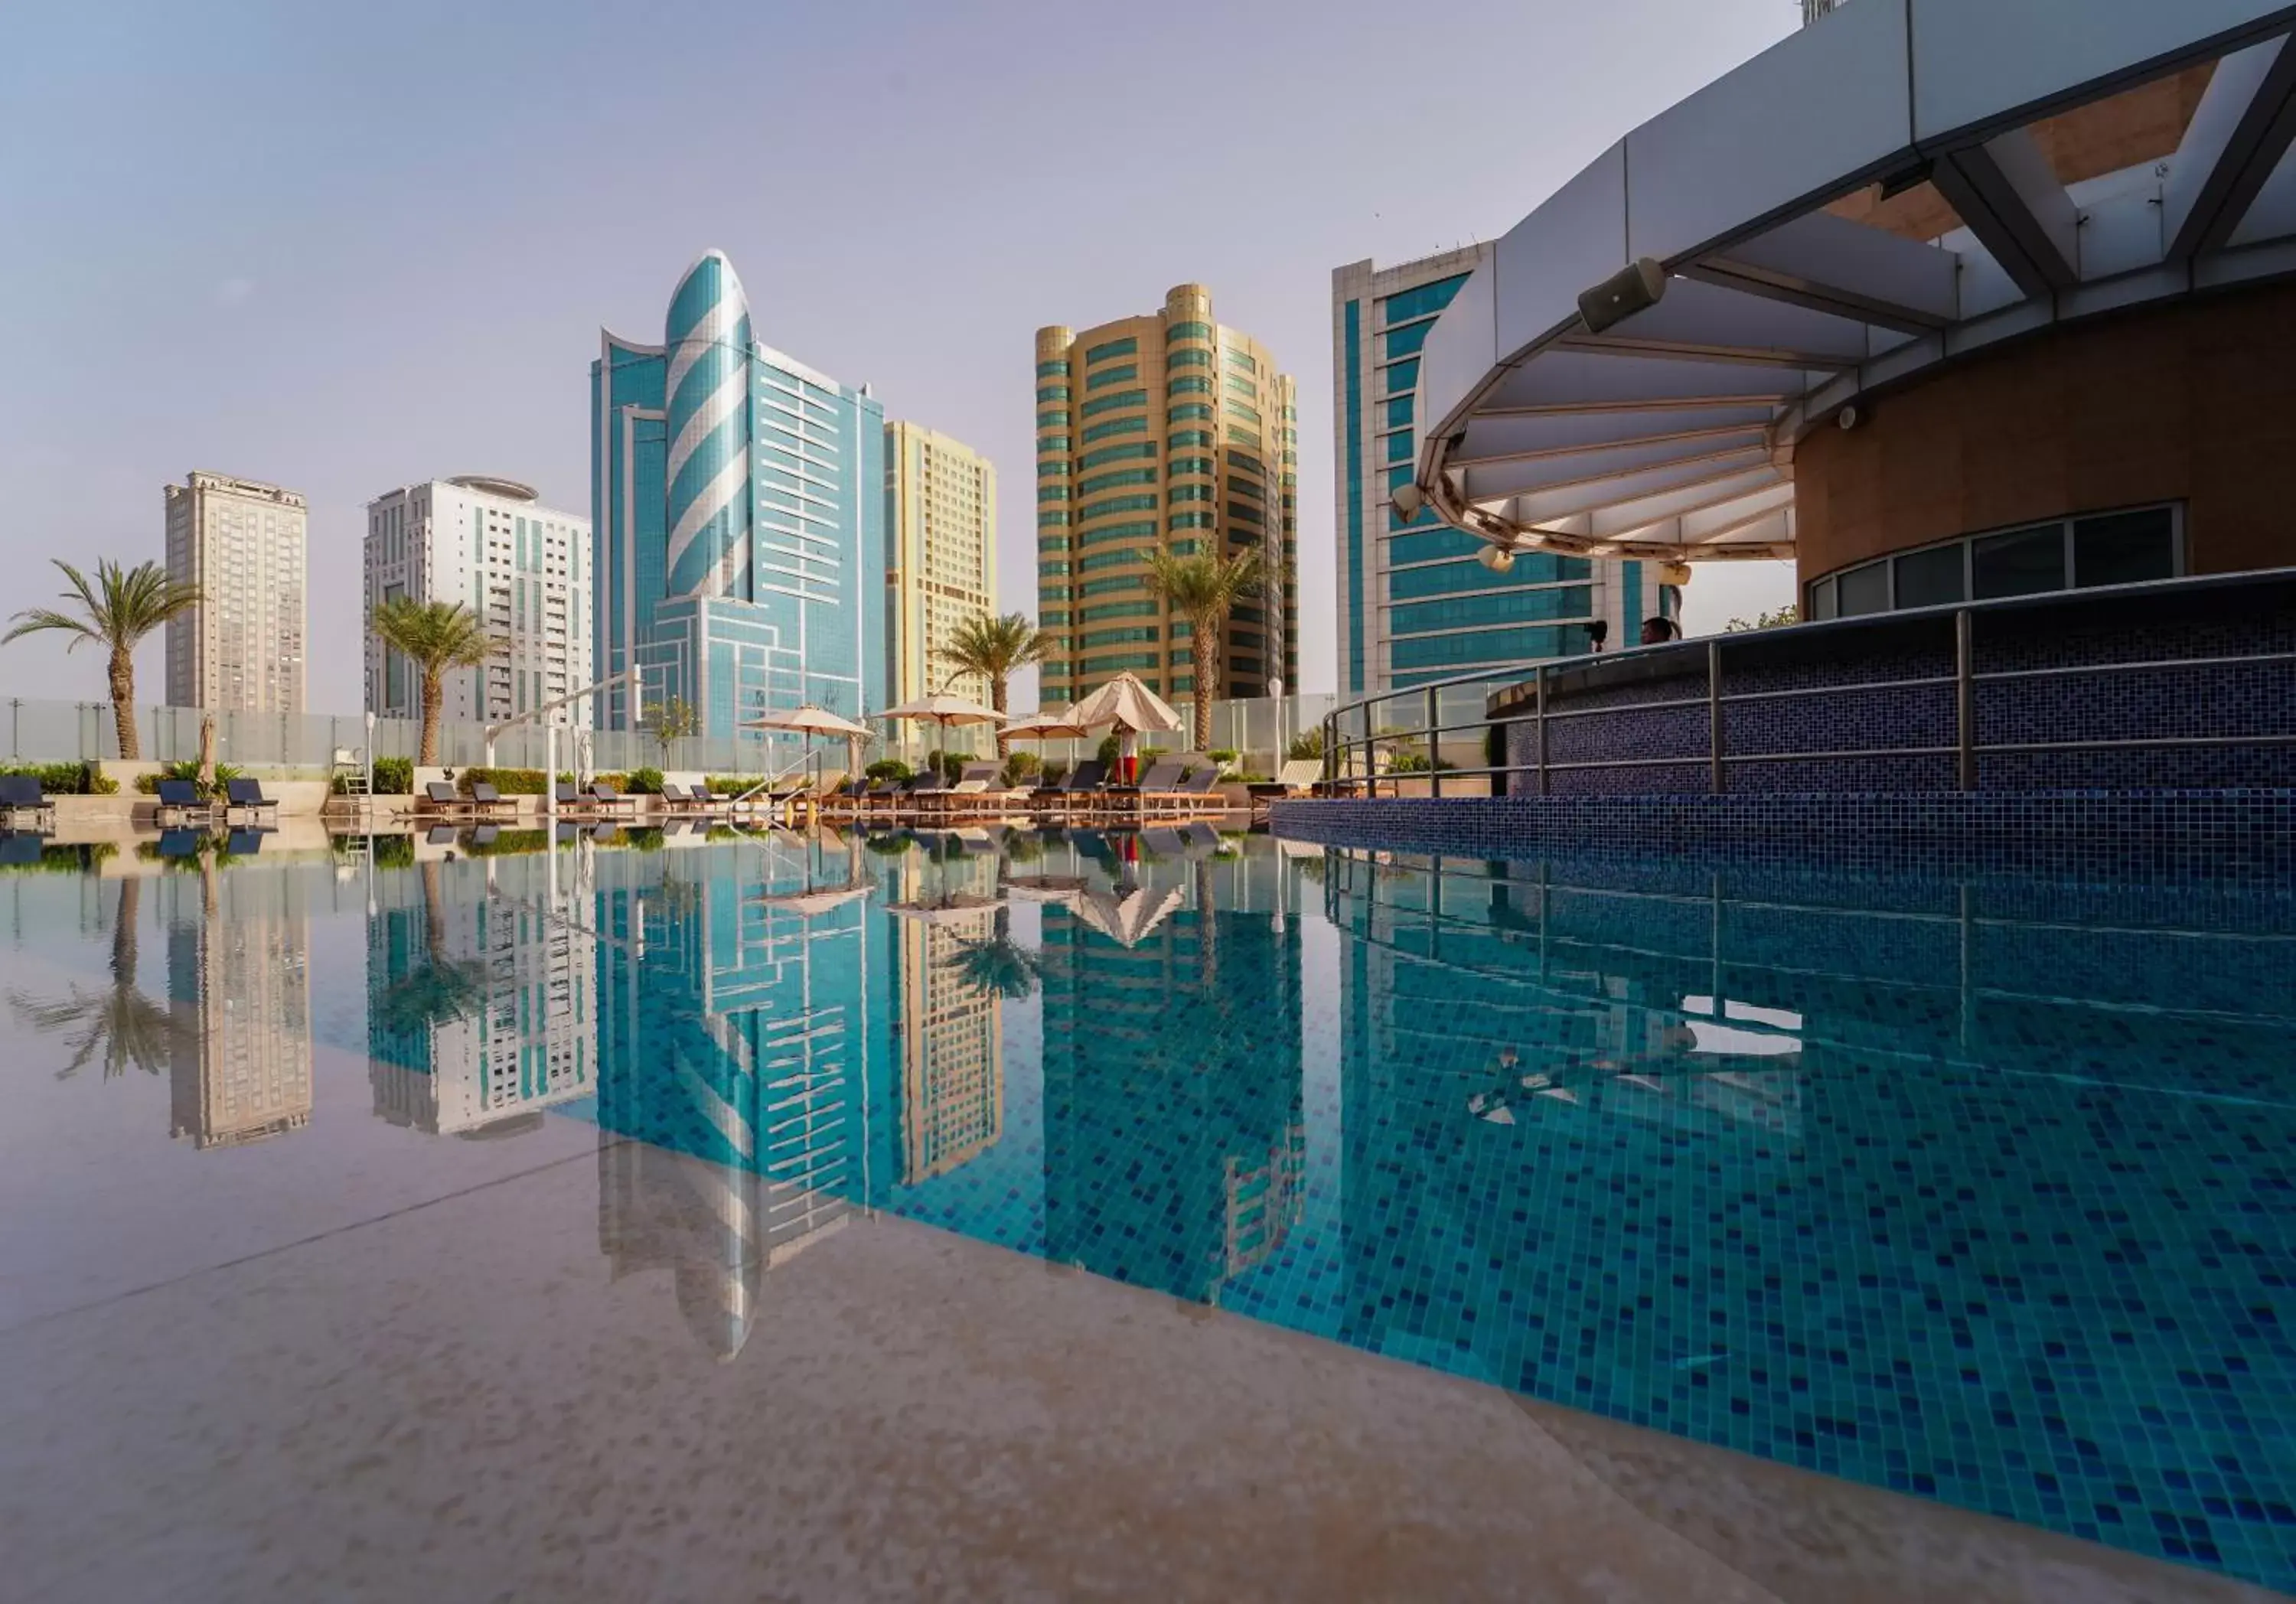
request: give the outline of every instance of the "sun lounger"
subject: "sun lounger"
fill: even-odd
[[[622,794],[617,788],[604,782],[594,782],[587,794],[587,801],[594,810],[603,813],[611,813],[627,807],[634,815],[638,806],[638,797]]]
[[[1071,812],[1083,810],[1102,788],[1107,773],[1106,765],[1096,758],[1080,761],[1063,782],[1039,788],[1029,794],[1030,811],[1064,815]]]
[[[1163,759],[1151,764],[1134,784],[1106,787],[1100,796],[1101,806],[1112,813],[1136,818],[1167,806],[1177,794],[1184,765],[1176,760]]]
[[[273,831],[266,828],[242,828],[230,829],[221,847],[225,855],[236,856],[254,855],[259,853],[264,837]]]
[[[159,856],[164,861],[178,861],[196,859],[205,839],[204,831],[193,828],[177,828],[163,831],[158,844]]]
[[[496,815],[506,809],[514,814],[517,808],[516,799],[504,797],[495,785],[486,782],[474,782],[471,789],[471,801],[474,810],[483,815]]]
[[[472,803],[459,794],[451,783],[432,781],[424,786],[422,798],[417,806],[417,814],[443,817],[466,816],[474,811]]]
[[[157,782],[154,789],[158,802],[155,822],[164,830],[196,820],[203,823],[213,820],[213,805],[202,797],[196,782],[181,779],[163,779]]]
[[[275,822],[279,802],[266,796],[259,782],[251,779],[235,778],[226,782],[225,808],[226,822],[234,814],[250,815],[259,821],[266,812]]]
[[[1001,765],[993,761],[965,764],[955,784],[933,796],[926,809],[939,817],[981,811]]]
[[[32,829],[37,831],[44,822],[52,831],[55,822],[54,803],[46,797],[36,774],[0,775],[0,827],[12,831],[23,828],[22,821],[27,815],[32,820]]]
[[[1281,765],[1274,781],[1254,782],[1248,787],[1254,806],[1264,808],[1276,799],[1308,794],[1322,781],[1323,765],[1320,759],[1289,760]]]

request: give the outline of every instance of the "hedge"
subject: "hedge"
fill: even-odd
[[[43,792],[48,796],[88,795],[113,795],[119,790],[117,780],[104,774],[92,763],[77,762],[55,764],[0,764],[0,775],[12,776],[31,775],[38,779]]]
[[[464,796],[472,795],[474,786],[480,783],[490,784],[503,796],[525,795],[539,796],[545,794],[545,775],[540,769],[475,767],[460,770],[456,782],[458,791]]]

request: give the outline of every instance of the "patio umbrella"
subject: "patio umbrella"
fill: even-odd
[[[216,721],[212,711],[203,714],[201,725],[198,779],[202,797],[210,794],[215,785],[217,733]]]
[[[1072,710],[1041,710],[1009,723],[1004,732],[1008,738],[1046,741],[1055,740],[1078,741],[1091,733],[1086,727],[1075,722]],[[1072,748],[1069,755],[1070,765],[1073,766],[1078,755]]]
[[[1118,675],[1070,710],[1068,716],[1086,730],[1114,725],[1120,736],[1119,749],[1125,782],[1132,780],[1133,737],[1143,731],[1176,732],[1183,727],[1180,716],[1130,672]]]
[[[1007,722],[1007,716],[969,699],[943,692],[912,700],[885,710],[882,717],[935,722],[942,730],[944,746],[949,728],[966,724]]]
[[[890,915],[931,924],[975,922],[1005,905],[1005,898],[965,892],[952,892],[930,901],[909,901],[890,904],[884,911]]]
[[[767,711],[741,727],[800,733],[806,737],[809,755],[811,738],[816,734],[832,734],[843,737],[849,744],[849,770],[857,768],[857,743],[866,740],[873,733],[867,726],[813,704],[804,704],[793,708]]]
[[[1128,949],[1136,945],[1182,902],[1182,894],[1177,886],[1160,893],[1143,886],[1135,886],[1128,891],[1095,890],[1088,893],[1074,906],[1078,918]]]

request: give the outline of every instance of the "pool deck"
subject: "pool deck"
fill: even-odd
[[[2210,1575],[1624,1426],[1103,1280],[891,1217],[855,1217],[772,1269],[742,1352],[721,1362],[691,1327],[713,1316],[705,1277],[678,1290],[667,1267],[613,1274],[600,1241],[599,1136],[558,1120],[510,1148],[455,1145],[462,1159],[394,1192],[353,1163],[322,1211],[250,1234],[134,1206],[136,1239],[0,1332],[0,1544],[13,1596],[45,1600],[455,1599],[1346,1598],[1729,1600],[2237,1600],[2276,1596]]]

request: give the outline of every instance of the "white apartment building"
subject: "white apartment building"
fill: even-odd
[[[398,596],[463,603],[476,613],[500,645],[483,665],[447,675],[444,717],[453,722],[502,723],[593,683],[592,527],[587,518],[540,506],[533,488],[504,479],[463,476],[408,485],[370,501],[365,547],[365,708],[384,717],[417,718],[421,713],[421,678],[413,665],[373,638],[373,610],[383,601]],[[554,715],[559,724],[589,723],[578,708]]]
[[[305,708],[306,550],[308,512],[305,496],[274,485],[195,471],[182,486],[165,486],[167,569],[171,578],[201,587],[202,605],[168,623],[166,633],[166,691],[169,705],[226,711],[299,714]]]

